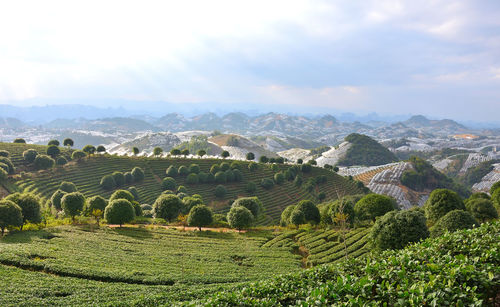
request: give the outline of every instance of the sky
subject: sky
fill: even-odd
[[[28,105],[45,104],[83,103],[103,107],[119,107],[122,100],[137,106],[166,103],[223,108],[294,110],[311,112],[329,110],[359,113],[400,114],[420,114],[465,120],[498,121],[500,102],[500,0],[470,1],[389,1],[384,0],[342,1],[257,0],[199,1],[29,1],[3,1],[0,5],[0,104]]]

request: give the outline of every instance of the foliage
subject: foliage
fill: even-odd
[[[232,172],[234,177],[234,182],[239,182],[243,181],[243,176],[242,172],[238,169],[234,169]]]
[[[466,206],[467,211],[471,213],[474,218],[481,222],[484,222],[489,220],[498,218],[498,213],[495,208],[491,200],[480,198],[476,198],[478,199],[473,199],[467,202],[465,206]]]
[[[74,146],[74,142],[71,138],[67,138],[63,140],[63,146],[73,147]]]
[[[228,151],[224,150],[223,152],[222,150],[221,157],[223,157],[224,159],[230,156],[230,153]]]
[[[431,236],[435,237],[443,235],[446,231],[453,232],[463,229],[469,229],[480,225],[477,221],[469,212],[462,210],[452,210],[438,220],[435,224],[431,229]]]
[[[498,163],[500,162],[500,160],[488,160],[490,161],[485,161],[474,167],[468,168],[466,172],[461,180],[466,186],[471,186],[481,181],[481,179],[494,169],[494,168],[493,164]]]
[[[155,202],[153,206],[154,218],[161,218],[166,220],[170,222],[176,219],[180,213],[183,207],[183,204],[180,198],[175,195],[170,194],[166,195],[160,195]]]
[[[16,138],[13,142],[14,143],[22,144],[26,144],[26,141],[24,139],[20,138]]]
[[[237,206],[235,207],[231,207],[227,215],[227,220],[231,228],[236,228],[234,229],[241,230],[250,227],[254,220],[254,217],[250,210],[242,206]]]
[[[162,156],[163,150],[161,147],[155,147],[153,150],[153,155],[156,157],[160,156],[161,154]]]
[[[247,182],[247,183],[245,187],[245,191],[249,193],[253,193],[257,190],[257,186],[254,181],[251,181]]]
[[[263,155],[261,157],[260,155],[259,162],[262,163],[267,163],[269,162],[269,158],[267,156]]]
[[[83,147],[82,151],[86,153],[89,156],[93,155],[96,151],[96,148],[92,145],[87,145]]]
[[[182,201],[184,205],[183,208],[183,213],[189,213],[192,208],[199,205],[203,205],[203,199],[201,198],[190,196],[182,198]]]
[[[272,180],[268,178],[263,178],[265,179],[262,179],[260,183],[261,187],[262,187],[267,190],[271,189],[274,185],[274,184],[273,180]]]
[[[294,211],[301,211],[305,214],[304,215],[305,222],[308,222],[313,224],[317,224],[319,223],[321,218],[319,210],[315,204],[312,201],[308,200],[302,200],[295,206]],[[296,223],[291,222],[294,224]]]
[[[189,174],[189,172],[188,168],[184,165],[183,165],[178,168],[178,174],[182,176],[185,176]]]
[[[200,231],[202,227],[210,225],[213,221],[212,210],[208,207],[204,205],[200,204],[200,205],[193,206],[189,212],[188,220],[187,221],[189,226],[193,226],[198,227]]]
[[[111,196],[109,200],[109,202],[112,202],[113,200],[120,199],[125,199],[129,201],[129,202],[133,202],[135,199],[131,192],[130,192],[126,190],[116,190]]]
[[[133,147],[132,150],[133,155],[136,156],[140,153],[140,151],[138,147]]]
[[[172,191],[176,189],[177,185],[177,184],[174,178],[170,177],[165,177],[162,181],[162,188],[164,191],[167,190],[172,190]]]
[[[112,175],[106,175],[104,176],[103,176],[100,182],[100,187],[104,189],[109,191],[114,189],[116,186],[115,180],[114,179]]]
[[[71,182],[66,181],[62,181],[64,182],[61,182],[58,189],[67,193],[76,192],[77,190],[77,188],[75,184]]]
[[[251,212],[255,219],[256,218],[257,218],[261,212],[262,204],[258,198],[256,197],[243,197],[237,199],[233,202],[232,207],[242,206],[246,208]]]
[[[56,161],[56,163],[58,166],[62,166],[67,164],[68,162],[68,160],[64,157],[60,156],[62,157],[58,157]]]
[[[281,172],[279,172],[274,175],[274,182],[279,185],[283,184],[285,180],[285,175]]]
[[[100,210],[101,212],[105,212],[105,209],[108,204],[107,200],[101,196],[98,195],[87,199],[85,210],[85,214],[88,215],[92,215],[92,212],[94,212],[94,210]]]
[[[295,208],[295,205],[289,205],[283,210],[281,214],[280,225],[283,226],[287,226],[290,222],[290,218],[291,214]]]
[[[106,148],[104,146],[100,145],[98,145],[96,151],[97,149],[97,152],[101,153],[106,152]]]
[[[142,168],[138,167],[134,167],[131,172],[132,176],[134,177],[134,181],[137,182],[142,182],[144,180],[145,176],[144,170]]]
[[[496,190],[499,189],[500,189],[500,181],[499,181],[495,183],[491,186],[490,191],[490,195],[493,195]]]
[[[109,224],[118,224],[122,227],[122,224],[132,221],[135,217],[135,211],[132,205],[128,200],[124,199],[115,199],[117,200],[110,201],[108,206],[105,207],[104,217]]]
[[[450,190],[444,189],[435,189],[430,195],[428,199],[425,204],[425,213],[426,217],[432,225],[434,223],[449,212],[453,210],[466,210],[462,200],[459,195],[455,192]]]
[[[48,155],[54,158],[55,157],[60,154],[60,150],[58,146],[54,145],[51,145],[47,147],[47,155]]]
[[[35,159],[38,154],[38,152],[34,149],[29,149],[23,152],[23,157],[25,161],[29,163],[33,163]]]
[[[136,187],[132,186],[127,189],[129,193],[130,192],[133,196],[134,198],[134,200],[139,201],[140,199],[139,193]]]
[[[73,160],[77,160],[79,161],[87,156],[87,155],[84,151],[78,150],[77,150],[72,153],[72,158]]]
[[[8,172],[6,171],[2,168],[0,168],[0,183],[6,180],[7,180],[8,176]]]
[[[37,155],[34,161],[34,164],[35,168],[40,170],[43,169],[48,169],[53,167],[55,163],[54,159],[46,155],[43,155],[39,154],[41,155]]]
[[[6,197],[5,200],[9,200],[17,204],[22,210],[23,219],[23,223],[29,222],[35,224],[41,222],[42,218],[41,219],[40,203],[39,198],[32,194],[26,193],[15,193]]]
[[[334,224],[334,218],[337,213],[340,213],[340,207],[342,204],[342,213],[346,215],[346,222],[351,225],[353,225],[355,217],[355,212],[354,207],[357,202],[364,196],[362,195],[355,195],[351,196],[347,196],[329,203],[324,207],[322,214],[322,221],[326,224]]]
[[[48,143],[49,148],[51,146],[59,146],[60,144],[61,143],[57,140],[53,139],[54,140],[50,140]]]
[[[226,172],[220,171],[215,174],[215,182],[221,184],[223,184],[227,182]]]
[[[11,201],[7,200],[0,200],[0,230],[3,237],[5,228],[10,227],[17,227],[22,225],[23,223],[22,209],[15,203]]]
[[[125,184],[130,184],[134,182],[134,177],[131,172],[125,172],[124,175]]]
[[[254,153],[250,152],[249,151],[246,155],[246,160],[250,160],[251,161],[255,160],[255,156]]]
[[[124,185],[125,183],[125,177],[123,173],[118,171],[116,171],[112,173],[113,178],[117,187],[120,187]]]
[[[297,210],[296,206],[293,211],[290,213],[289,224],[295,225],[298,226],[306,223],[306,220],[304,212],[301,210]]]
[[[189,184],[198,184],[199,180],[198,175],[195,173],[190,173],[186,178],[186,183]]]
[[[377,217],[385,215],[386,213],[397,209],[398,207],[396,201],[391,197],[385,195],[373,194],[368,194],[356,203],[354,207],[356,217],[357,217],[361,220],[370,220],[375,221]]]
[[[9,158],[5,157],[0,157],[0,163],[2,163],[8,166],[9,170],[8,171],[9,174],[14,174],[15,172],[15,167],[11,160]]]
[[[71,192],[73,193],[68,193],[63,196],[61,200],[61,207],[63,210],[65,214],[70,216],[74,219],[75,216],[80,214],[83,210],[85,205],[85,198],[83,194],[78,192]]]
[[[218,198],[224,198],[227,193],[227,189],[222,185],[217,185],[214,191],[214,195]]]
[[[200,171],[200,166],[197,164],[190,164],[189,167],[189,173],[193,173],[198,174]]]
[[[54,192],[50,200],[51,204],[52,207],[59,211],[60,210],[62,209],[61,204],[61,200],[65,194],[67,194],[68,193],[59,189]]]
[[[179,152],[171,155],[180,155],[182,150],[187,150],[189,155],[189,152],[194,153],[199,153],[200,151],[204,151],[206,155],[206,153],[210,153],[211,149],[210,143],[208,141],[208,137],[205,135],[199,135],[195,136],[192,136],[189,142],[184,142],[182,143],[175,148],[179,150]]]
[[[301,171],[304,173],[310,173],[312,169],[312,165],[307,163],[306,164],[302,164],[300,167]]]
[[[174,165],[170,165],[167,169],[166,171],[166,175],[169,177],[174,177],[178,175],[178,173],[177,169]]]

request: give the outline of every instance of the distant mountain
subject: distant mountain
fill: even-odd
[[[0,117],[0,128],[22,128],[27,126],[25,123],[18,119],[14,118],[6,118]]]
[[[160,128],[142,120],[130,118],[119,117],[107,118],[91,120],[81,118],[76,120],[64,119],[56,119],[43,126],[48,129],[72,129],[96,131],[100,131],[109,133],[124,132],[153,131],[160,131]]]
[[[420,115],[416,115],[403,122],[403,124],[409,127],[414,128],[442,128],[449,129],[466,130],[466,127],[454,121],[449,119],[435,120],[429,120],[424,116]]]

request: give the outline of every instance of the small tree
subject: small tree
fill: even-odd
[[[200,196],[200,198],[191,196],[192,197],[188,196],[183,198],[182,201],[184,205],[183,208],[182,212],[188,214],[190,210],[194,207],[198,205],[203,205],[203,200]]]
[[[8,172],[9,174],[13,174],[15,173],[15,169],[14,165],[10,159],[6,157],[0,157],[0,163],[2,163],[8,166]]]
[[[234,228],[240,231],[245,228],[247,228],[251,226],[254,220],[254,217],[250,211],[246,208],[242,206],[238,206],[236,207],[232,207],[228,213],[227,215],[227,219],[229,224],[231,228]]]
[[[38,154],[39,153],[35,150],[33,149],[29,149],[23,152],[23,156],[24,160],[28,162],[29,163],[33,163],[35,159]]]
[[[273,180],[272,180],[268,178],[263,178],[265,179],[262,179],[260,184],[261,186],[262,187],[267,190],[271,189],[274,185],[274,184]]]
[[[274,174],[274,182],[279,185],[283,184],[285,180],[285,177],[283,173],[281,172]]]
[[[127,189],[129,193],[130,192],[133,195],[134,199],[134,200],[139,201],[140,199],[139,193],[136,187],[132,186]]]
[[[188,184],[195,185],[193,184],[198,184],[199,181],[198,176],[196,173],[190,173],[186,178],[186,183]]]
[[[166,171],[166,175],[169,177],[176,177],[178,175],[178,171],[176,167],[174,165],[170,165],[167,169]]]
[[[170,222],[176,219],[182,210],[183,204],[180,198],[175,195],[169,194],[165,195],[160,195],[155,202],[153,206],[154,218],[162,218]]]
[[[54,145],[49,145],[47,149],[47,154],[53,158],[60,154],[60,150],[58,146]]]
[[[424,206],[426,217],[432,225],[434,223],[449,212],[453,210],[464,210],[466,209],[460,196],[455,192],[450,190],[444,189],[437,189],[432,191]]]
[[[234,181],[237,182],[241,182],[243,180],[243,176],[242,172],[238,169],[235,169],[232,171],[234,176]]]
[[[374,223],[377,217],[385,215],[386,213],[397,209],[398,207],[396,201],[391,197],[383,195],[375,194],[368,194],[356,203],[354,208],[356,216],[361,220],[372,220]]]
[[[490,191],[490,195],[493,195],[496,190],[500,188],[500,181],[499,181],[495,183],[491,186]]]
[[[291,214],[295,208],[295,205],[289,205],[282,211],[281,215],[280,224],[281,226],[285,226],[289,225],[290,221],[290,218]]]
[[[61,156],[62,157],[58,157],[56,160],[56,165],[61,166],[63,166],[67,164],[68,162],[68,161],[65,157]]]
[[[13,142],[14,143],[22,144],[26,144],[26,141],[24,139],[20,138],[16,138]]]
[[[87,154],[90,159],[90,156],[94,154],[96,152],[96,148],[92,145],[87,145],[81,150]]]
[[[104,175],[106,176],[103,176],[100,182],[100,186],[105,190],[109,190],[107,191],[113,190],[116,186],[113,176],[109,175]]]
[[[227,180],[226,173],[221,171],[220,171],[215,174],[215,182],[221,184],[223,184],[227,182]]]
[[[211,209],[204,205],[197,205],[190,209],[189,215],[187,221],[189,226],[193,226],[198,227],[199,231],[201,231],[202,227],[210,225],[213,221],[213,215]]]
[[[304,164],[302,164],[301,167],[301,171],[304,173],[310,173],[312,169],[312,165],[308,163]]]
[[[24,193],[23,194],[19,193],[15,193],[6,197],[5,200],[9,200],[15,203],[21,208],[23,217],[23,225],[27,222],[35,223],[40,223],[42,219],[41,214],[39,198],[32,194]],[[23,226],[21,224],[21,231]]]
[[[62,209],[61,205],[61,201],[65,194],[66,196],[67,192],[60,190],[56,190],[52,195],[50,201],[52,207],[59,211]]]
[[[134,167],[131,172],[132,175],[134,179],[134,182],[141,182],[144,180],[145,176],[144,170],[142,168],[138,167]]]
[[[104,216],[106,220],[109,224],[119,224],[120,228],[121,228],[123,224],[132,221],[135,217],[135,211],[132,205],[128,200],[124,199],[117,199],[110,202],[109,204],[105,209]]]
[[[187,194],[188,192],[187,188],[185,186],[181,185],[177,188],[177,194],[183,193]]]
[[[179,175],[183,176],[187,176],[189,173],[189,172],[188,168],[184,165],[183,165],[179,167],[178,171]]]
[[[8,151],[4,150],[0,150],[0,157],[4,157],[8,158],[10,155],[10,153]]]
[[[125,199],[132,203],[135,199],[133,195],[129,191],[125,190],[116,190],[111,196],[109,200],[110,202],[117,199]]]
[[[80,161],[88,155],[84,152],[80,150],[77,150],[72,153],[72,159],[75,160]]]
[[[487,199],[478,198],[468,201],[466,205],[466,209],[472,214],[474,218],[483,223],[489,220],[498,218],[498,213],[495,208],[492,202]]]
[[[225,159],[230,156],[230,153],[228,151],[224,150],[221,154],[221,158],[222,156],[224,160]]]
[[[227,192],[226,188],[222,185],[217,185],[214,191],[215,196],[218,198],[224,198]]]
[[[315,204],[312,201],[308,200],[302,200],[296,205],[294,210],[299,210],[303,212],[304,214],[305,221],[313,224],[317,224],[320,222],[321,218],[319,210]]]
[[[140,151],[138,147],[133,147],[132,150],[133,155],[136,156],[138,155]]]
[[[297,159],[296,163],[299,164],[303,164],[303,159],[299,158],[300,159]]]
[[[296,209],[298,208],[294,208],[294,209],[290,214],[290,218],[289,223],[298,227],[298,226],[306,223],[305,215],[303,211],[299,210]]]
[[[212,165],[210,169],[210,173],[214,174],[214,175],[220,171],[220,166],[217,164],[213,164],[215,165]]]
[[[191,164],[189,167],[189,173],[193,173],[198,174],[200,172],[200,168],[198,164]]]
[[[70,148],[74,146],[74,142],[71,138],[67,138],[63,140],[63,146]]]
[[[23,222],[22,209],[15,203],[11,201],[7,200],[0,200],[0,223],[1,235],[3,236],[6,227],[15,227],[22,226]]]
[[[205,154],[206,156],[206,151],[204,150],[198,150],[197,155],[202,158]]]
[[[68,193],[63,196],[61,200],[61,206],[65,214],[71,216],[71,217],[74,223],[75,220],[75,216],[80,214],[83,210],[85,203],[85,198],[83,194],[78,192],[71,192],[73,193]]]
[[[99,145],[97,148],[97,152],[100,153],[104,153],[106,152],[106,148],[102,145]]]
[[[6,181],[8,178],[8,172],[6,171],[2,168],[0,168],[0,183]]]
[[[469,212],[462,210],[452,210],[439,219],[431,229],[431,236],[434,237],[440,236],[447,231],[452,232],[463,229],[469,229],[480,225],[477,221]]]
[[[48,146],[56,146],[56,147],[60,145],[60,142],[59,141],[54,139],[55,140],[51,140],[48,142]]]
[[[255,160],[255,156],[253,152],[248,152],[246,155],[246,160],[252,161]]]
[[[77,188],[75,184],[71,182],[66,181],[62,181],[59,186],[59,190],[63,191],[67,193],[77,192]]]
[[[254,181],[251,181],[247,182],[247,183],[245,187],[245,191],[249,193],[254,193],[256,191],[257,187],[257,186]]]
[[[171,150],[170,153],[172,156],[178,156],[182,153],[181,152],[179,149],[175,148]]]
[[[252,172],[257,170],[258,168],[258,164],[254,162],[252,162],[248,164],[248,169]]]
[[[185,149],[181,151],[181,153],[184,157],[185,159],[190,153],[188,149]]]
[[[259,162],[263,163],[267,163],[269,160],[267,156],[264,155],[259,158]]]
[[[44,169],[48,169],[53,167],[55,163],[54,159],[46,155],[39,155],[35,157],[34,164],[35,168],[40,170]]]
[[[161,147],[155,147],[153,150],[153,155],[156,157],[160,156],[161,154],[162,156],[163,150]]]
[[[112,175],[114,179],[116,186],[119,187],[123,186],[125,183],[125,178],[123,173],[118,171],[116,171],[112,173]]]
[[[125,182],[126,184],[130,184],[134,182],[134,177],[131,172],[126,172],[125,174],[124,172],[124,176]]]
[[[100,196],[95,196],[87,200],[86,208],[85,213],[87,215],[93,216],[96,220],[97,226],[99,226],[99,221],[103,216],[105,209],[108,204],[107,200]]]
[[[229,182],[234,182],[235,178],[234,173],[231,169],[229,169],[224,172],[226,176],[226,181]]]
[[[233,202],[232,207],[242,206],[246,208],[251,212],[255,219],[256,218],[257,218],[261,210],[262,204],[258,198],[256,197],[242,197],[244,198],[239,198]]]
[[[167,177],[163,179],[162,184],[162,190],[170,190],[174,191],[176,189],[177,185],[177,184],[174,178],[170,177]]]
[[[231,168],[229,163],[227,162],[222,162],[220,165],[220,171],[223,171],[224,172],[230,169]]]

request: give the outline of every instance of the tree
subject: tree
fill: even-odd
[[[35,159],[38,154],[39,153],[35,150],[33,149],[29,149],[23,152],[23,156],[24,160],[28,162],[29,163],[33,163]]]
[[[204,150],[198,150],[197,155],[200,157],[204,157],[202,156],[206,155],[206,151]]]
[[[274,175],[274,182],[279,185],[283,184],[285,180],[285,177],[283,173],[281,172],[279,172]]]
[[[84,207],[85,203],[85,198],[83,194],[78,192],[71,192],[73,193],[68,193],[63,196],[61,200],[61,206],[65,214],[71,216],[74,223],[75,219],[75,216],[80,214],[82,211]]]
[[[72,153],[72,159],[75,160],[80,161],[88,155],[83,151],[79,150],[77,150]]]
[[[198,174],[200,172],[200,168],[198,164],[191,164],[189,167],[189,173],[193,173]]]
[[[59,211],[62,209],[61,205],[61,201],[65,194],[66,196],[67,192],[60,190],[56,190],[52,195],[50,201],[52,207]]]
[[[251,226],[254,220],[254,217],[250,211],[246,208],[242,206],[238,206],[236,207],[232,207],[228,213],[227,216],[227,220],[231,228],[234,228],[240,231],[245,228],[247,228]]]
[[[221,154],[221,158],[222,157],[225,159],[230,156],[230,153],[228,151],[224,150]]]
[[[116,184],[112,175],[107,175],[103,176],[100,182],[100,187],[104,189],[109,191],[112,190],[116,187]]]
[[[40,170],[43,169],[48,169],[53,167],[55,163],[54,159],[46,155],[39,155],[35,157],[34,164],[35,168]]]
[[[99,224],[99,220],[102,216],[102,215],[105,211],[106,206],[108,205],[108,201],[104,198],[103,197],[98,195],[99,196],[95,196],[88,199],[87,202],[85,210],[85,214],[88,216],[94,216],[96,219],[98,226]],[[97,210],[99,210],[101,214],[97,214],[98,212],[93,212]]]
[[[74,146],[74,142],[71,138],[67,138],[63,140],[63,146],[67,147],[69,148]]]
[[[432,225],[438,220],[449,212],[453,210],[464,210],[466,209],[461,198],[456,192],[446,189],[437,189],[432,191],[424,206],[425,211],[425,215],[428,220]]]
[[[414,210],[406,210],[404,211],[392,211],[387,213],[376,221],[371,230],[369,240],[374,248],[378,250],[397,249],[401,249],[407,246],[408,244],[417,242],[430,236],[427,228],[425,215],[422,212]]]
[[[303,159],[299,158],[300,159],[297,159],[296,163],[299,164],[303,164]]]
[[[354,196],[341,197],[330,204],[328,204],[326,208],[324,222],[328,224],[336,224],[335,219],[337,214],[340,213],[345,215],[345,222],[351,225],[354,223],[355,212],[354,207],[357,201],[359,201],[362,197],[354,195]]]
[[[180,194],[178,193],[183,193],[187,194],[188,192],[187,188],[185,186],[181,185],[177,188],[177,193]]]
[[[110,202],[117,199],[125,199],[132,203],[135,199],[132,193],[126,190],[116,190],[111,196],[109,200]]]
[[[319,210],[315,204],[312,201],[308,200],[302,200],[296,205],[294,210],[299,210],[303,212],[304,214],[305,221],[313,224],[317,224],[320,222],[321,218]]]
[[[58,146],[54,145],[49,145],[47,149],[47,154],[53,158],[60,154],[60,150]]]
[[[135,211],[132,205],[128,200],[124,199],[117,199],[110,202],[108,206],[105,209],[104,216],[109,224],[119,224],[120,228],[122,227],[122,224],[132,221],[135,217]]]
[[[269,160],[267,156],[264,155],[259,158],[259,162],[263,163],[267,163]]]
[[[198,178],[200,183],[207,183],[207,178],[208,174],[202,171],[200,171],[199,175],[198,173]]]
[[[235,178],[234,173],[231,169],[229,169],[224,172],[226,176],[226,181],[229,182],[233,182]]]
[[[223,171],[224,172],[231,169],[230,164],[227,162],[222,162],[220,165],[220,171]]]
[[[245,187],[245,191],[249,193],[254,193],[256,191],[257,187],[257,186],[254,181],[251,181],[247,182],[247,183]]]
[[[104,153],[106,152],[106,148],[102,145],[99,145],[97,148],[97,152],[100,153]]]
[[[155,202],[153,206],[154,218],[162,218],[170,222],[176,219],[181,211],[183,204],[180,198],[175,195],[170,194],[166,195],[160,195]]]
[[[58,140],[52,139],[54,140],[50,140],[48,143],[48,146],[56,146],[56,147],[60,145],[60,142]]]
[[[337,173],[339,171],[339,167],[335,166],[334,168],[333,166],[333,171]]]
[[[153,150],[153,155],[156,157],[160,156],[163,153],[163,149],[159,147],[155,147]]]
[[[251,212],[255,219],[256,218],[257,218],[261,210],[262,204],[258,198],[256,197],[241,197],[243,198],[239,198],[233,202],[232,207],[241,206],[245,207],[246,208]]]
[[[0,182],[3,182],[7,180],[8,178],[8,172],[6,171],[2,168],[0,168]]]
[[[0,150],[0,157],[4,157],[8,158],[10,154],[8,151],[4,150]]]
[[[212,165],[210,169],[210,173],[214,174],[214,175],[220,171],[220,166],[217,164],[213,164],[215,165]]]
[[[203,199],[201,198],[190,196],[183,198],[182,201],[184,205],[183,208],[183,213],[189,213],[190,210],[194,207],[198,205],[203,205]]]
[[[39,199],[34,195],[26,193],[20,194],[22,193],[15,193],[6,197],[5,200],[9,200],[15,203],[21,208],[23,217],[23,224],[27,222],[35,223],[40,223],[42,219],[41,216]],[[21,231],[23,226],[21,224]]]
[[[294,208],[294,210],[290,213],[290,217],[289,224],[296,225],[298,228],[298,226],[306,223],[305,215],[303,211],[299,210],[296,209],[298,208]]]
[[[493,195],[496,190],[500,188],[500,181],[499,181],[495,183],[491,186],[490,191],[490,195]]]
[[[303,181],[302,177],[301,175],[297,175],[294,180],[294,186],[296,187],[300,187],[302,185]]]
[[[185,149],[181,151],[181,153],[184,157],[185,159],[190,153],[188,149]]]
[[[132,186],[127,189],[128,193],[129,192],[133,195],[134,199],[134,200],[139,201],[140,199],[139,193],[136,187]]]
[[[96,148],[92,145],[87,145],[83,147],[82,151],[86,153],[89,157],[90,159],[90,156],[94,154],[96,152]]]
[[[125,174],[124,172],[124,176],[125,182],[126,184],[130,184],[134,182],[134,177],[131,172],[126,172]]]
[[[281,215],[280,224],[282,226],[287,226],[290,222],[290,218],[291,214],[295,208],[295,205],[289,205],[283,210]]]
[[[215,196],[219,198],[224,198],[227,192],[226,188],[222,185],[217,185],[214,191]]]
[[[466,207],[467,211],[471,213],[474,218],[483,223],[489,220],[498,218],[498,213],[495,208],[491,200],[480,198],[476,198],[478,199],[473,199],[467,202]]]
[[[253,161],[255,158],[255,156],[253,152],[248,152],[246,155],[246,160]]]
[[[138,167],[134,167],[131,172],[132,175],[134,179],[134,182],[141,182],[144,180],[145,176],[144,170],[142,168]]]
[[[210,225],[213,221],[213,215],[211,209],[204,205],[197,205],[192,208],[191,209],[188,216],[188,225],[198,227],[199,231],[201,231],[202,227]]]
[[[116,171],[112,173],[112,175],[114,179],[116,186],[119,187],[123,186],[125,183],[125,178],[123,173],[118,171]]]
[[[22,144],[26,144],[26,141],[24,139],[20,138],[16,138],[13,142],[14,143]]]
[[[186,183],[189,184],[193,185],[194,184],[198,184],[199,181],[198,176],[196,173],[190,173],[186,178]]]
[[[304,173],[310,173],[312,169],[312,165],[308,163],[304,164],[302,164],[301,167],[301,171]]]
[[[8,172],[9,174],[13,174],[15,173],[15,169],[14,165],[10,159],[5,157],[0,157],[0,163],[2,163],[8,166]]]
[[[260,184],[261,186],[262,187],[267,190],[271,189],[274,185],[274,184],[273,180],[272,180],[268,178],[263,178],[265,179],[262,179]]]
[[[165,177],[162,182],[162,190],[170,190],[174,191],[176,189],[177,185],[177,184],[174,178],[170,177]]]
[[[134,201],[132,202],[131,203],[132,207],[134,208],[134,212],[136,217],[139,217],[143,215],[143,211],[140,204],[138,203],[140,202]]]
[[[220,171],[215,174],[215,182],[221,184],[223,184],[227,182],[226,172]]]
[[[136,156],[138,155],[140,151],[138,147],[133,147],[132,150],[133,155]]]
[[[23,220],[22,209],[15,203],[11,201],[7,200],[0,200],[0,223],[1,235],[4,235],[5,228],[10,227],[19,227],[23,225]]]
[[[383,195],[375,194],[368,194],[356,203],[354,208],[356,216],[361,220],[372,220],[374,223],[377,217],[385,215],[386,213],[397,209],[398,207],[396,201],[391,197]]]
[[[169,177],[174,177],[178,175],[178,171],[176,167],[174,165],[170,165],[167,169],[166,171],[166,175]]]
[[[463,229],[469,229],[479,225],[476,219],[469,212],[462,210],[452,210],[447,213],[437,221],[431,229],[431,236],[434,237],[440,236],[447,231],[452,232]]]
[[[171,150],[170,153],[172,156],[178,156],[182,153],[181,152],[179,149],[175,148]]]
[[[179,175],[184,176],[188,175],[189,173],[189,172],[188,168],[184,165],[183,165],[179,167],[178,171]]]
[[[59,190],[63,191],[67,193],[77,192],[77,188],[75,184],[71,182],[66,181],[62,181],[59,186]]]
[[[254,162],[252,162],[248,164],[248,169],[252,172],[258,169],[258,164]]]
[[[56,165],[61,166],[66,165],[68,162],[66,158],[62,156],[60,157],[58,157],[56,161]]]
[[[235,169],[232,171],[234,176],[234,181],[237,182],[241,182],[243,180],[243,176],[242,172],[238,169]]]

